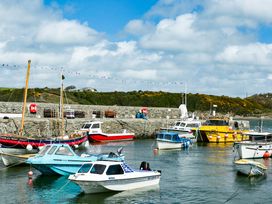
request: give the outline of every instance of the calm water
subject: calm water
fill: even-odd
[[[152,169],[158,169],[163,170],[159,188],[144,189],[117,193],[107,193],[92,195],[83,194],[80,187],[73,183],[68,181],[65,177],[57,177],[41,176],[38,171],[33,170],[34,174],[32,184],[29,184],[27,174],[29,170],[29,166],[21,166],[6,168],[1,165],[0,178],[0,199],[1,203],[272,203],[272,197],[271,191],[272,181],[272,164],[271,159],[259,159],[258,161],[264,163],[269,169],[266,177],[250,178],[237,174],[232,164],[233,160],[232,144],[210,144],[204,145],[196,144],[188,150],[177,150],[159,151],[155,155],[153,151],[154,140],[137,140],[132,142],[118,143],[110,143],[106,145],[94,145],[87,149],[91,152],[104,152],[115,151],[123,145],[127,163],[135,168],[139,168],[141,161],[145,160],[149,162]],[[268,128],[272,121],[269,121],[265,127]]]

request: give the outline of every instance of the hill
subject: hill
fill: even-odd
[[[166,107],[173,108],[179,107],[183,99],[181,93],[158,92],[144,91],[118,92],[107,92],[77,91],[66,91],[64,96],[66,103],[71,104],[100,105],[136,106],[159,107]],[[248,116],[272,115],[272,94],[269,93],[265,94],[260,94],[251,96],[244,99],[238,97],[234,98],[226,96],[219,96],[200,94],[193,94],[189,93],[187,96],[187,106],[189,111],[196,111],[205,112],[210,111],[212,105],[215,104],[218,106],[217,111],[223,114],[230,113],[235,115]],[[34,89],[29,89],[27,101],[49,103],[59,103],[59,89],[39,88]],[[9,102],[19,102],[23,101],[23,93],[24,89],[0,88],[0,101]]]

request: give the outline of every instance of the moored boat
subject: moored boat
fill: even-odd
[[[254,158],[252,159],[259,158],[266,158],[271,156],[272,154],[272,133],[268,132],[257,132],[251,131],[253,132],[244,133],[246,134],[248,139],[234,143],[234,147],[235,157],[237,153],[240,159],[245,159]]]
[[[245,159],[242,159],[234,161],[234,164],[237,171],[243,174],[250,176],[262,176],[266,174],[267,167],[261,163],[259,162],[254,161]]]
[[[77,155],[68,144],[51,144],[43,147],[41,151],[35,156],[28,159],[26,163],[31,165],[33,167],[38,170],[43,174],[50,175],[57,175],[68,176],[76,173],[78,169],[82,166],[84,162],[87,162],[99,160],[120,161],[124,161],[124,155],[121,154],[121,149],[116,153],[111,152],[102,154],[87,154]]]
[[[159,149],[180,149],[184,147],[189,147],[192,143],[190,139],[186,138],[184,138],[180,137],[178,133],[176,132],[161,131],[156,134],[156,148]]]
[[[94,161],[96,162],[86,163],[80,168],[76,174],[69,176],[69,180],[73,181],[79,185],[85,193],[97,193],[111,191],[123,191],[136,189],[153,186],[159,185],[161,175],[161,171],[143,170],[135,170],[129,166],[124,162],[100,161]]]
[[[249,131],[249,121],[243,120],[233,120],[229,118],[210,117],[205,123],[204,123],[198,128],[193,128],[192,130],[194,134],[197,138],[197,142],[221,143],[232,143],[236,141],[240,141],[248,138],[248,136],[244,134]]]
[[[100,121],[89,121],[91,122],[87,122],[82,126],[81,131],[83,131],[87,132],[88,137],[89,141],[94,142],[105,142],[120,141],[133,140],[135,136],[135,134],[133,133],[126,132],[126,130],[120,133],[106,133],[102,132],[102,127],[101,129],[102,122]]]

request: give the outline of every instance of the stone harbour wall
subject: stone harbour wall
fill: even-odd
[[[64,105],[64,110],[72,109],[75,111],[79,111],[84,112],[85,118],[90,119],[96,116],[93,114],[99,112],[101,113],[101,118],[105,118],[105,111],[112,111],[116,112],[116,118],[135,118],[136,112],[140,110],[143,107],[129,106],[113,106],[91,105],[76,105],[72,104],[70,105]],[[178,119],[180,116],[180,110],[177,108],[167,108],[151,107],[147,107],[148,111],[148,118],[165,118],[174,119]],[[26,113],[26,117],[31,117],[44,118],[44,110],[47,109],[55,110],[57,116],[59,112],[59,105],[51,103],[37,103],[37,113],[34,115],[30,114],[29,107],[31,103],[27,103]],[[0,102],[0,113],[16,113],[21,114],[22,110],[23,103],[13,102]]]
[[[132,132],[136,134],[136,139],[145,138],[153,138],[157,130],[161,127],[166,127],[173,123],[174,123],[175,119],[128,119],[108,118],[98,119],[103,122],[102,127],[102,132],[113,133],[118,133],[123,131]],[[24,125],[24,136],[33,137],[52,138],[60,135],[61,124],[61,120],[56,119],[36,118],[26,118]],[[0,133],[8,134],[11,133],[17,133],[21,126],[21,119],[17,118],[11,118],[9,119],[0,119]],[[83,124],[90,120],[82,119],[65,119],[65,125],[66,134],[70,134],[75,132],[79,130]]]
[[[178,108],[162,108],[148,107],[148,119],[135,119],[136,112],[140,110],[143,107],[121,106],[112,106],[90,105],[65,105],[64,108],[84,112],[85,118],[65,119],[65,128],[67,135],[79,130],[84,123],[91,120],[98,120],[103,122],[102,127],[102,132],[113,133],[117,133],[126,130],[126,131],[135,133],[136,138],[148,138],[153,137],[156,131],[161,127],[165,127],[171,124],[180,117],[180,112]],[[59,111],[59,104],[43,103],[37,103],[37,114],[30,114],[29,107],[30,103],[27,103],[27,106],[25,114],[24,135],[31,137],[43,137],[47,138],[59,136],[61,127],[61,120],[55,117],[53,118],[44,118],[44,109],[48,109],[55,110],[57,116]],[[12,118],[10,117],[7,119],[0,118],[0,133],[8,134],[9,133],[18,133],[18,131],[21,126],[21,118]],[[21,114],[23,104],[14,102],[0,102],[0,113]],[[115,118],[106,118],[104,113],[109,110],[116,112]],[[95,118],[95,116],[99,116],[94,114],[100,112],[100,118]]]

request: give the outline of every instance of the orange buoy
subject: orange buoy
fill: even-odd
[[[27,183],[28,183],[29,186],[32,186],[33,185],[33,181],[32,178],[29,178]]]
[[[269,158],[270,157],[270,153],[267,151],[263,154],[263,158]]]

